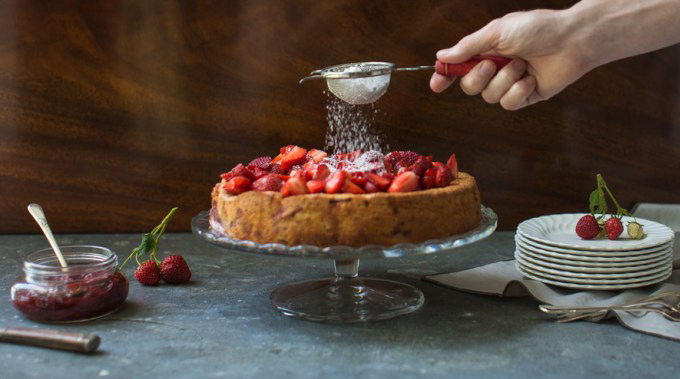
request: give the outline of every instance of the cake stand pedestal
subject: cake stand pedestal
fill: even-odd
[[[451,253],[457,248],[480,240],[488,236],[495,230],[497,223],[497,215],[490,209],[482,206],[482,219],[478,227],[464,234],[428,241],[418,244],[403,243],[388,247],[373,245],[356,248],[345,246],[322,247],[306,245],[290,246],[279,244],[259,244],[252,241],[236,240],[224,235],[217,224],[211,225],[209,212],[201,212],[192,219],[192,231],[199,239],[221,248],[226,251],[256,254],[334,259],[335,277],[309,280],[285,285],[274,290],[270,296],[270,301],[276,310],[287,316],[313,321],[343,323],[383,320],[410,313],[420,308],[424,302],[424,296],[421,291],[414,287],[403,283],[384,279],[359,277],[358,272],[360,259],[369,259],[399,257],[424,254]]]

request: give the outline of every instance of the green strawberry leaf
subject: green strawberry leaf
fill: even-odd
[[[604,193],[600,187],[591,192],[589,199],[589,204],[590,212],[594,215],[600,214],[600,216],[595,218],[601,219],[605,215],[607,211],[607,207]]]
[[[137,248],[137,256],[142,258],[146,255],[153,251],[157,248],[157,243],[154,237],[151,233],[147,233],[142,236],[142,241]]]

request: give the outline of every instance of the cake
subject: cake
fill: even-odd
[[[317,149],[307,150],[297,146],[283,147],[277,157],[259,157],[247,165],[239,164],[230,171],[221,175],[222,180],[213,187],[210,217],[212,228],[233,238],[264,243],[301,244],[321,246],[346,245],[350,246],[379,245],[388,246],[404,242],[417,243],[467,232],[480,224],[481,212],[479,193],[474,177],[458,170],[456,158],[453,154],[446,163],[434,162],[431,156],[423,156],[410,151],[395,151],[384,156],[377,152],[363,152],[359,150],[351,153],[331,155]]]

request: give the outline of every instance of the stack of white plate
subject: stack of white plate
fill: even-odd
[[[524,221],[518,227],[515,238],[516,244],[515,258],[518,270],[526,277],[546,283],[567,288],[595,290],[615,290],[640,287],[658,283],[668,278],[672,272],[673,244],[674,232],[665,225],[653,221],[637,218],[637,222],[643,225],[644,235],[640,240],[629,239],[627,232],[627,223],[634,218],[623,217],[624,232],[615,240],[599,237],[592,240],[583,240],[575,234],[575,227],[578,221],[584,214],[558,214],[538,217]]]

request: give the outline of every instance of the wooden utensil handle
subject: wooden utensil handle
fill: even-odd
[[[67,350],[85,353],[91,353],[95,351],[100,344],[100,339],[97,335],[42,329],[14,328],[0,328],[0,342],[6,342],[31,345],[56,349]]]
[[[465,62],[457,64],[444,63],[444,62],[437,60],[435,63],[435,70],[438,74],[449,77],[457,77],[466,75],[470,70],[483,60],[491,60],[496,66],[496,72],[513,60],[505,57],[493,56],[476,56]]]

